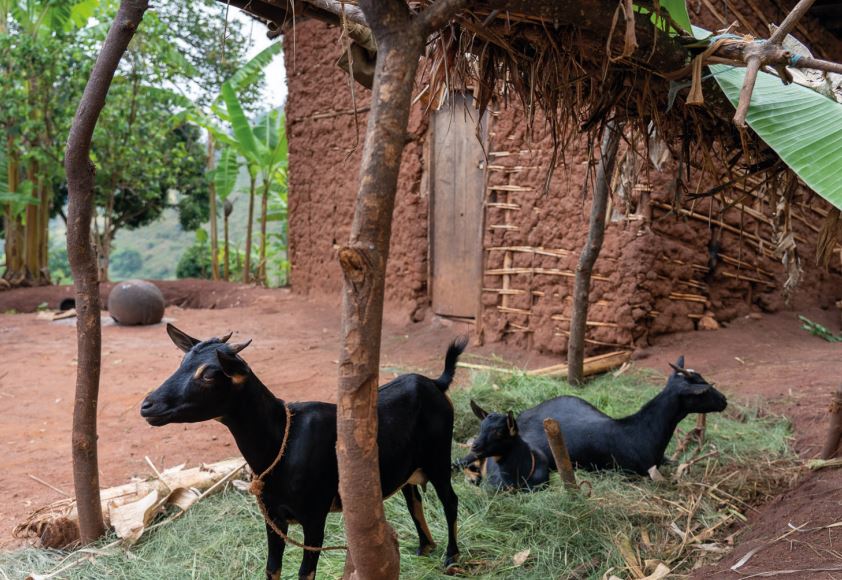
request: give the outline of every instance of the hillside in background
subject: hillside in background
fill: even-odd
[[[196,233],[182,230],[179,224],[177,209],[165,209],[160,219],[149,225],[133,230],[120,230],[115,238],[110,273],[111,280],[121,280],[133,278],[167,280],[176,279],[176,266],[183,253],[196,242]],[[248,212],[248,193],[239,191],[231,195],[234,208],[229,221],[231,248],[243,249],[245,245],[246,224]],[[53,278],[57,278],[57,271],[69,276],[66,255],[66,228],[62,219],[56,218],[51,221],[50,233],[51,263]],[[259,222],[255,215],[254,240],[255,249],[258,243]],[[281,225],[277,222],[270,222],[267,229],[271,232],[280,231]],[[220,244],[223,239],[223,222],[220,211],[218,223]],[[259,197],[255,197],[255,214],[259,211]],[[244,184],[238,183],[239,189],[247,189],[247,177]],[[139,260],[125,255],[137,252]],[[58,278],[53,282],[62,282]],[[206,223],[204,229],[209,229]]]

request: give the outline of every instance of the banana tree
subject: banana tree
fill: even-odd
[[[86,25],[99,4],[99,0],[69,0],[62,2],[51,0],[0,0],[0,72],[5,80],[0,86],[0,100],[6,104],[0,114],[5,167],[2,205],[4,226],[6,268],[4,277],[15,283],[47,283],[48,224],[52,193],[51,180],[60,170],[62,144],[55,131],[52,106],[56,80],[55,54],[68,34]]]
[[[225,207],[226,198],[232,193],[240,168],[244,165],[248,170],[250,185],[246,243],[243,273],[243,283],[249,283],[251,275],[251,251],[254,216],[254,199],[259,178],[265,174],[261,161],[266,161],[266,153],[259,145],[253,129],[246,116],[241,102],[237,95],[260,78],[265,68],[282,49],[282,43],[274,43],[259,53],[244,65],[222,85],[220,95],[212,102],[209,113],[195,108],[186,114],[190,119],[208,130],[209,136],[220,148],[218,167],[209,172],[212,201],[211,207],[215,207],[217,195]],[[229,243],[225,232],[223,272],[230,271],[229,258]],[[215,231],[216,212],[211,211],[211,233]],[[229,212],[223,211],[226,231]],[[215,237],[211,242],[215,248],[216,242]],[[229,126],[232,132],[226,131]]]
[[[223,205],[224,234],[223,257],[223,278],[227,281],[230,277],[229,219],[234,207],[229,197],[234,190],[241,166],[241,161],[234,147],[228,145],[220,151],[216,166],[211,176],[213,187],[212,195],[218,196]],[[215,221],[215,217],[211,211],[211,219]]]
[[[266,229],[269,194],[273,179],[277,178],[278,170],[287,167],[287,147],[282,114],[278,111],[270,111],[259,122],[252,126],[245,114],[233,85],[227,82],[222,86],[222,97],[233,132],[235,146],[247,165],[250,177],[249,206],[244,269],[243,274],[245,283],[249,283],[255,194],[256,187],[259,178],[262,191],[261,216],[261,234],[260,257],[258,278],[261,283],[265,283]]]

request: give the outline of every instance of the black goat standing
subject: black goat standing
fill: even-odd
[[[612,419],[579,397],[563,396],[548,400],[521,413],[516,420],[512,414],[488,413],[471,400],[472,411],[482,420],[479,434],[474,441],[470,454],[458,461],[456,465],[465,468],[475,483],[484,477],[493,487],[527,489],[546,484],[551,470],[557,469],[543,427],[544,418],[552,418],[559,422],[572,463],[577,467],[592,470],[619,469],[645,476],[651,467],[661,465],[665,459],[663,454],[679,422],[692,413],[722,412],[727,406],[727,398],[695,371],[685,368],[683,355],[676,363],[664,389],[634,414],[620,419]]]
[[[261,473],[269,467],[279,452],[286,426],[287,406],[292,416],[286,451],[280,462],[265,478],[262,499],[276,526],[286,534],[289,523],[301,523],[306,546],[322,547],[327,513],[341,510],[336,452],[336,405],[319,402],[286,403],[273,395],[237,353],[250,344],[225,344],[230,336],[199,341],[169,324],[167,330],[174,343],[186,353],[177,371],[142,402],[141,415],[153,426],[216,419],[228,427],[245,459],[255,473]],[[457,499],[450,482],[450,460],[454,413],[446,392],[454,376],[457,359],[466,346],[466,340],[460,338],[448,347],[443,374],[435,380],[416,374],[401,375],[378,390],[378,437],[381,482],[384,498],[401,489],[419,536],[418,554],[428,554],[435,546],[424,517],[418,485],[431,482],[442,503],[449,530],[445,561],[447,566],[454,564],[458,555],[456,537]],[[285,541],[267,524],[268,551],[266,577],[273,580],[280,577]],[[314,579],[320,551],[304,551],[299,578]]]

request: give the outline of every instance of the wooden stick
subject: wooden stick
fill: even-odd
[[[791,32],[813,4],[815,0],[800,0],[796,6],[791,10],[782,23],[769,38],[768,42],[774,44],[781,44],[787,35]]]
[[[552,454],[558,470],[565,487],[569,491],[574,491],[578,490],[574,471],[564,439],[563,434],[557,421],[547,417],[543,422],[544,428],[550,448]]]
[[[828,410],[830,417],[830,423],[825,443],[820,455],[820,458],[825,460],[834,458],[837,454],[839,443],[842,438],[842,386],[839,386],[832,397],[830,406]]]
[[[472,363],[460,362],[457,363],[457,367],[483,371],[507,374],[513,374],[521,371],[519,370],[521,369],[500,367]]]
[[[29,477],[35,481],[53,490],[66,497],[71,497],[71,495],[63,490],[35,476],[31,474],[28,474]]]
[[[589,357],[584,359],[583,370],[583,377],[604,373],[619,367],[623,364],[631,359],[631,351],[623,350]],[[565,375],[569,369],[565,362],[557,365],[530,370],[526,374],[530,376],[541,376],[548,377]]]
[[[586,326],[595,327],[604,327],[615,328],[619,327],[619,324],[611,322],[590,321],[586,321]],[[572,320],[567,317],[560,315],[553,315],[550,319],[560,321],[569,322]]]

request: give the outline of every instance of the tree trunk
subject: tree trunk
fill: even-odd
[[[12,204],[8,202],[4,209],[5,255],[6,268],[3,277],[14,284],[21,274],[23,268],[22,249],[23,251],[22,226],[19,216],[14,214]],[[18,157],[11,134],[7,138],[7,185],[9,193],[17,193],[19,185],[19,164]]]
[[[375,35],[378,49],[372,100],[360,172],[360,184],[349,243],[339,251],[339,259],[344,277],[342,316],[342,345],[339,371],[337,429],[338,434],[337,453],[346,533],[349,549],[345,575],[364,579],[397,578],[399,574],[399,559],[396,536],[385,518],[382,501],[377,440],[377,398],[379,378],[379,359],[385,276],[398,175],[405,140],[416,70],[427,32],[412,22],[406,4],[401,0],[361,0],[360,5]]]
[[[621,133],[620,129],[613,121],[606,124],[600,149],[600,157],[594,190],[587,242],[581,253],[576,272],[568,349],[568,382],[573,385],[579,385],[583,381],[584,347],[589,300],[590,283],[594,265],[599,255],[604,238],[607,204],[610,193],[610,181],[614,166]]]
[[[266,263],[267,223],[268,199],[269,190],[271,182],[265,179],[262,195],[261,210],[260,252],[259,271],[259,282],[264,286],[268,286],[268,282],[266,276]]]
[[[250,281],[251,252],[253,225],[254,203],[256,180],[255,176],[250,175],[249,204],[246,236],[245,245],[245,252],[243,274],[243,283],[247,285]]]
[[[230,213],[228,206],[229,200],[226,200],[226,206],[224,212],[224,267],[223,276],[226,281],[229,281],[230,275],[229,240],[229,219]]]
[[[218,243],[217,220],[217,205],[215,185],[212,178],[208,181],[209,199],[210,238],[211,250],[211,258],[212,280],[219,280]],[[208,148],[207,164],[208,172],[213,171],[215,162],[214,149],[214,142],[212,134],[208,131]]]
[[[824,446],[819,457],[826,460],[836,456],[839,443],[842,438],[842,385],[834,393],[828,412],[830,416],[830,423]]]
[[[71,127],[66,150],[65,167],[68,184],[68,218],[67,249],[76,291],[77,327],[77,373],[72,438],[74,484],[79,515],[80,536],[83,544],[90,543],[102,535],[105,530],[100,500],[97,448],[96,416],[98,400],[101,348],[100,303],[96,255],[91,243],[90,230],[94,207],[94,167],[90,157],[92,135],[116,69],[148,6],[148,0],[122,0],[86,86]]]

